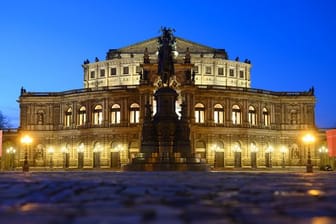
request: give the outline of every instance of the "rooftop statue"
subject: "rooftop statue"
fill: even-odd
[[[174,30],[170,28],[162,27],[164,28],[161,28],[162,35],[158,38],[158,52],[159,50],[158,59],[158,74],[160,77],[164,85],[169,85],[170,78],[175,74],[174,67],[173,55],[176,48],[176,39],[173,34]]]

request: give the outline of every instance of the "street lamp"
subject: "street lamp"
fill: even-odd
[[[272,166],[272,156],[273,148],[272,146],[268,146],[265,151],[266,163],[266,167],[271,168]]]
[[[53,166],[53,158],[54,148],[53,147],[49,147],[47,150],[47,151],[50,156],[50,160],[49,165],[51,169]]]
[[[63,168],[68,168],[69,166],[69,149],[67,147],[63,147],[61,150],[63,154]]]
[[[84,164],[83,165],[84,161],[84,154],[83,156],[84,152],[84,143],[81,143],[78,147],[77,152],[78,150],[78,168],[83,168]]]
[[[15,169],[15,163],[14,159],[16,151],[16,149],[12,147],[9,147],[6,151],[6,152],[9,156],[10,157],[9,164],[10,162],[9,167],[12,171],[13,170]]]
[[[257,155],[258,149],[255,143],[251,143],[251,167],[253,168],[257,168]]]
[[[285,153],[287,152],[287,148],[284,146],[280,148],[280,152],[282,153],[282,168],[285,168]]]
[[[324,166],[328,164],[325,164],[326,162],[326,156],[328,152],[328,148],[327,148],[324,146],[322,146],[322,147],[318,149],[318,150],[320,154],[320,168],[322,169],[326,168]]]
[[[307,156],[306,172],[308,173],[312,173],[313,171],[313,167],[311,159],[310,150],[310,144],[314,143],[315,142],[315,138],[312,134],[308,133],[305,135],[304,135],[302,139],[305,144],[307,144],[308,151]]]
[[[241,149],[239,144],[237,143],[233,146],[234,158],[234,167],[239,168],[242,166],[241,163]]]
[[[32,142],[32,138],[28,135],[26,135],[21,138],[21,143],[25,145],[25,153],[23,167],[22,167],[24,172],[28,172],[29,171],[28,154],[28,147]]]

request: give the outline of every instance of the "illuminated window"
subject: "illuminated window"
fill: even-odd
[[[93,79],[95,78],[95,71],[91,71],[90,74],[90,78]]]
[[[86,108],[87,107],[84,106],[80,107],[79,112],[78,125],[83,126],[81,125],[85,125],[86,121]]]
[[[205,109],[203,104],[199,103],[198,102],[195,106],[195,122],[198,123],[204,123],[205,119]]]
[[[239,106],[238,105],[234,105],[232,108],[232,123],[235,125],[240,125],[241,123],[241,110]]]
[[[214,107],[214,123],[219,124],[223,124],[224,122],[224,109],[222,105],[218,104],[217,103]]]
[[[230,77],[234,77],[234,69],[231,68],[229,71],[229,75]]]
[[[240,70],[239,72],[239,76],[240,78],[244,78],[244,71]]]
[[[129,67],[123,67],[123,74],[129,74]]]
[[[111,73],[110,75],[116,75],[117,73],[117,71],[115,67],[113,68],[111,68],[110,72],[111,70],[110,74]]]
[[[93,112],[93,124],[96,125],[101,125],[103,120],[102,106],[100,105],[96,105]]]
[[[265,108],[264,107],[262,112],[263,118],[263,125],[265,126],[269,126],[270,124],[270,118],[268,110]]]
[[[256,125],[256,111],[254,107],[253,106],[249,106],[248,117],[248,121],[250,125]]]
[[[101,69],[100,72],[100,77],[105,77],[105,69]]]
[[[224,75],[224,69],[221,67],[219,67],[218,70],[218,75]]]
[[[135,103],[133,103],[132,105],[131,103],[130,110],[130,123],[139,123],[140,113],[140,108],[139,104]]]
[[[212,73],[211,68],[211,66],[206,66],[205,70],[206,68],[206,74],[211,74]]]
[[[65,113],[65,125],[66,127],[70,127],[72,122],[72,109],[70,106],[70,109],[69,107]]]
[[[120,124],[120,105],[116,104],[114,104],[111,108],[111,116],[110,114],[111,118],[110,116],[111,120],[111,124]]]

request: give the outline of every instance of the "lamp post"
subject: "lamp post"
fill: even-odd
[[[307,150],[308,148],[307,157],[306,172],[308,173],[312,173],[313,171],[313,167],[311,159],[310,149],[310,145],[315,142],[315,138],[312,134],[308,133],[305,135],[304,135],[302,139],[305,144],[307,144]]]
[[[84,164],[83,165],[84,161],[84,154],[83,156],[84,152],[84,145],[82,142],[78,147],[78,168],[81,168],[79,169],[83,168]]]
[[[9,166],[10,170],[14,170],[15,168],[15,163],[14,156],[15,158],[16,149],[12,147],[9,147],[6,151],[6,152],[9,156]]]
[[[50,158],[49,165],[50,169],[54,168],[53,167],[53,158],[54,148],[53,147],[49,147],[47,150],[48,153]]]
[[[258,149],[256,145],[257,144],[251,143],[251,167],[253,168],[257,168],[257,153]]]
[[[69,149],[65,147],[64,146],[61,150],[63,154],[63,168],[65,169],[69,167]]]
[[[282,163],[282,168],[285,168],[285,153],[287,152],[287,148],[284,146],[280,148],[280,149],[282,156],[282,162],[281,165]]]
[[[233,147],[234,157],[234,167],[239,168],[242,166],[241,163],[241,149],[239,144],[235,144]]]
[[[320,154],[320,167],[322,171],[325,167],[323,166],[327,165],[326,162],[326,156],[328,152],[328,148],[327,148],[324,146],[322,146],[322,147],[318,149],[318,150]]]
[[[272,156],[273,148],[272,146],[268,146],[265,151],[266,163],[266,167],[271,168],[272,168]]]
[[[27,172],[29,171],[28,154],[28,148],[29,146],[32,142],[32,138],[30,136],[26,135],[21,138],[21,143],[25,145],[25,153],[23,165],[23,172]]]

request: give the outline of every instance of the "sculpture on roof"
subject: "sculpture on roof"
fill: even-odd
[[[174,67],[173,55],[176,48],[176,39],[173,34],[174,30],[170,28],[162,27],[164,28],[161,28],[162,35],[158,38],[159,49],[158,60],[158,74],[160,77],[164,85],[169,85],[169,81],[171,77],[175,74]]]

